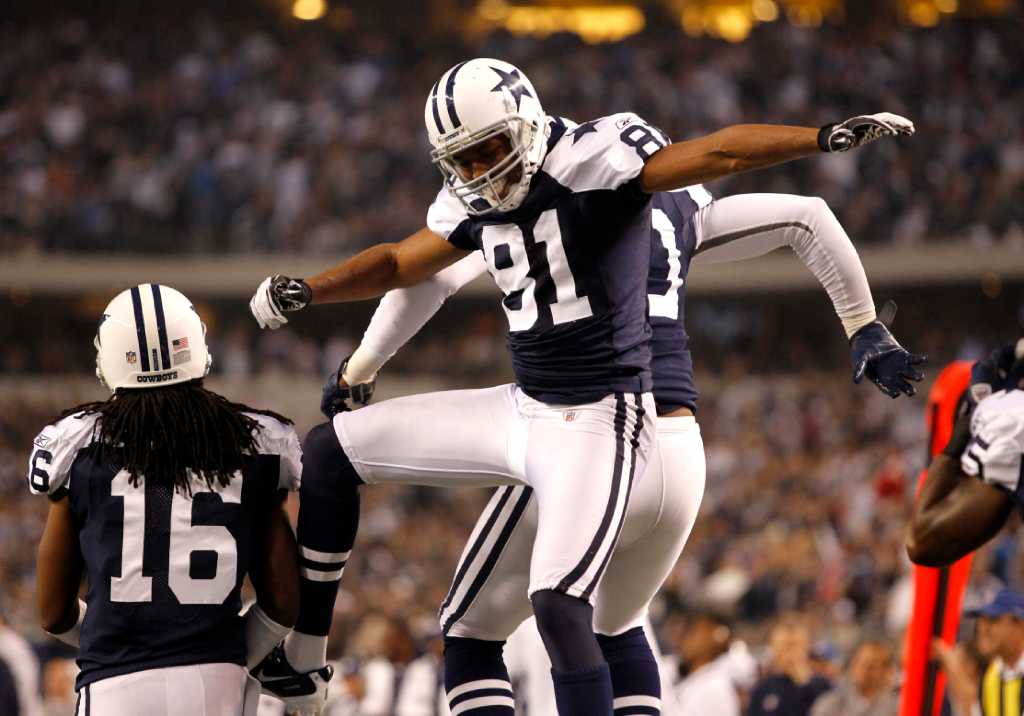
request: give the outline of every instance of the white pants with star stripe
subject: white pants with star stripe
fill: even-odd
[[[488,581],[476,565],[494,565],[502,556],[531,503],[536,507],[530,550],[523,557],[529,573],[525,594],[549,588],[593,602],[602,575],[609,565],[621,531],[631,531],[625,518],[632,491],[642,482],[650,459],[659,459],[652,448],[655,410],[651,394],[612,394],[596,402],[577,406],[555,406],[536,401],[512,384],[487,389],[447,391],[398,398],[336,416],[333,423],[341,445],[361,478],[368,484],[389,483],[435,486],[508,486],[500,489],[466,547],[451,597],[444,606],[454,624]],[[510,594],[511,601],[523,598],[523,593]]]

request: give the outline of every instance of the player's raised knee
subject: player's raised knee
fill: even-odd
[[[316,426],[310,430],[303,442],[303,459],[302,494],[313,493],[326,489],[332,491],[336,490],[339,483],[357,485],[362,483],[341,446],[332,423],[328,421]]]

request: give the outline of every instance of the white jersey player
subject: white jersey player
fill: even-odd
[[[364,483],[395,482],[435,485],[505,485],[463,557],[462,578],[485,553],[482,575],[497,563],[531,502],[537,504],[526,590],[551,659],[559,713],[611,716],[613,698],[646,698],[658,685],[614,684],[602,646],[592,632],[594,599],[601,605],[602,577],[613,567],[615,545],[630,534],[625,517],[637,477],[661,457],[653,447],[655,405],[651,391],[651,336],[646,314],[652,193],[824,151],[845,150],[883,136],[913,132],[912,123],[893,115],[861,117],[818,129],[761,125],[735,126],[701,139],[670,145],[664,135],[631,112],[577,124],[545,115],[531,83],[515,66],[483,57],[456,65],[440,78],[429,94],[424,119],[445,184],[427,215],[427,227],[400,243],[378,245],[307,281],[274,275],[260,286],[250,305],[261,326],[278,327],[287,320],[283,313],[317,303],[364,299],[422,281],[472,252],[480,251],[503,294],[516,384],[491,389],[399,398],[318,426],[307,437],[299,537],[304,560],[301,609],[296,631],[286,643],[286,657],[299,674],[322,664],[332,604],[358,525],[358,487]],[[499,645],[476,637],[449,636],[446,641],[446,685],[452,710],[475,715],[511,713],[512,700]],[[907,355],[877,323],[875,347],[885,345],[889,360],[905,366]],[[609,621],[608,633],[633,636],[626,609]],[[629,653],[639,671],[656,667],[645,644]],[[468,595],[485,577],[477,575],[460,586]],[[873,308],[866,307],[863,323],[875,326]]]
[[[908,528],[906,541],[909,557],[917,564],[936,567],[950,564],[982,546],[1002,529],[1014,508],[1024,509],[1024,338],[1016,343],[998,348],[987,359],[973,365],[971,384],[962,401],[964,408],[946,448],[932,460]]]
[[[40,543],[37,576],[37,604],[42,628],[78,648],[77,714],[146,714],[150,716],[231,716],[255,714],[259,687],[246,670],[264,658],[293,624],[298,607],[297,545],[281,501],[289,490],[297,490],[301,472],[299,441],[287,418],[230,402],[201,385],[210,364],[203,325],[188,298],[169,287],[146,283],[122,292],[106,307],[96,333],[97,375],[112,392],[110,399],[78,407],[36,436],[27,474],[31,492],[49,497],[50,509]],[[242,582],[249,575],[259,600],[244,616],[240,615]],[[83,603],[77,598],[83,574],[89,586]]]

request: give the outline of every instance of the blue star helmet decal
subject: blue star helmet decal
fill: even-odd
[[[495,92],[507,88],[515,100],[517,112],[519,110],[521,98],[524,96],[533,97],[528,88],[523,85],[521,76],[518,70],[514,69],[510,72],[491,66],[491,69],[497,73],[501,79],[499,83],[490,91]]]

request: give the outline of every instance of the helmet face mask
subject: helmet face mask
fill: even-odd
[[[522,119],[512,118],[460,138],[456,138],[444,147],[434,150],[431,154],[432,159],[441,172],[450,191],[467,206],[467,211],[474,213],[484,213],[490,211],[508,211],[521,204],[533,175],[526,171],[526,152],[521,137],[524,133],[517,125],[522,125]],[[476,177],[465,177],[458,167],[458,158],[461,153],[472,151],[496,137],[504,138],[508,143],[507,153],[485,172]],[[488,204],[485,208],[477,199],[482,199]]]
[[[449,190],[464,206],[468,214],[477,215],[498,211],[510,211],[520,206],[528,193],[531,181],[543,159],[546,148],[547,118],[528,79],[513,66],[499,60],[479,58],[458,65],[443,75],[428,98],[425,114],[428,136],[433,148],[430,158],[440,171]],[[509,143],[508,153],[478,177],[466,177],[459,169],[458,155],[476,148],[495,137],[504,137]],[[445,106],[448,123],[442,117],[441,106]]]

